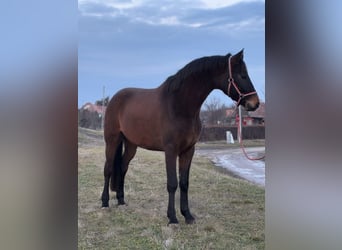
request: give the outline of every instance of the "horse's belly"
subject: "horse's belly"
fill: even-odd
[[[134,122],[133,120],[122,124],[121,130],[127,140],[128,140],[132,143],[140,147],[151,150],[163,150],[162,143],[162,138],[160,132],[160,130],[155,121],[148,121],[136,118]]]

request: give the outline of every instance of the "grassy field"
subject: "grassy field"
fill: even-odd
[[[264,189],[258,187],[243,180],[234,178],[218,171],[209,160],[195,156],[190,173],[189,204],[191,210],[196,219],[196,224],[192,225],[185,224],[184,219],[179,210],[179,188],[176,194],[176,207],[179,225],[167,226],[168,220],[166,216],[168,195],[166,189],[166,177],[163,153],[139,149],[131,163],[126,178],[125,191],[126,206],[116,206],[115,192],[111,193],[110,209],[101,209],[100,198],[103,186],[104,145],[101,133],[89,130],[79,129],[78,204],[78,249],[264,249]]]

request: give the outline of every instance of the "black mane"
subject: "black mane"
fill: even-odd
[[[181,69],[174,75],[168,77],[164,83],[167,85],[168,92],[173,92],[179,90],[183,84],[184,81],[188,78],[195,75],[199,75],[204,73],[208,73],[213,71],[213,69],[222,71],[221,70],[227,67],[228,59],[231,54],[227,54],[226,56],[216,56],[204,57],[193,60]]]

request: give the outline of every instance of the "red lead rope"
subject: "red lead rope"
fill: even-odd
[[[261,160],[265,158],[265,155],[261,157],[253,158],[249,156],[248,155],[243,144],[242,133],[241,129],[240,131],[240,127],[238,124],[237,129],[237,136],[238,138],[236,139],[240,138],[240,142],[239,142],[241,150],[242,150],[246,158],[250,160]],[[235,110],[238,110],[238,105],[236,105]],[[240,122],[241,117],[238,116],[239,120]],[[238,111],[237,114],[238,115]]]
[[[242,135],[239,124],[237,127],[238,135],[240,138],[240,147],[242,150],[246,158],[250,160],[261,160],[265,158],[265,154],[264,156],[255,158],[249,157],[247,153],[243,144]],[[240,117],[239,118],[240,120]]]

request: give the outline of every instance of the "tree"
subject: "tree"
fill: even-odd
[[[226,105],[222,104],[219,98],[215,97],[213,97],[204,103],[204,109],[201,113],[202,122],[208,125],[216,125],[220,124],[224,122],[226,116],[226,112],[225,112],[227,108]]]
[[[109,102],[109,96],[107,96],[104,100],[104,106],[107,106]],[[95,101],[95,105],[102,106],[103,99],[102,101],[102,99],[100,100]]]
[[[88,128],[93,129],[100,129],[101,127],[101,118],[97,112],[91,112],[87,110],[78,110],[78,123],[80,127]]]

